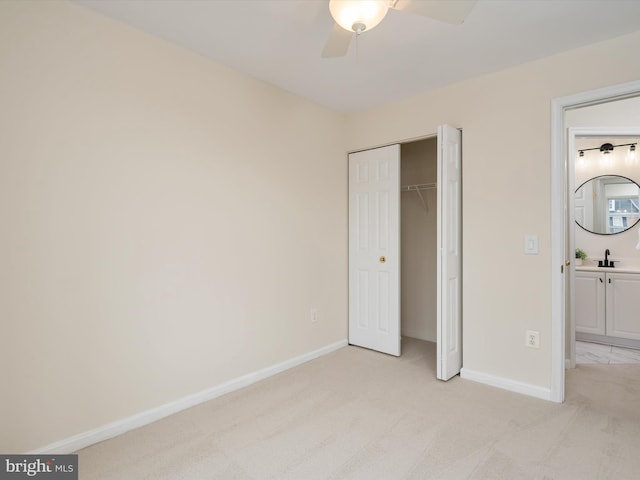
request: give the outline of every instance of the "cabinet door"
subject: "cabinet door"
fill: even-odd
[[[598,272],[576,272],[575,285],[575,312],[576,332],[605,335],[605,274]]]
[[[606,335],[610,336],[640,340],[640,275],[636,274],[614,273],[607,273],[606,287],[607,293],[606,322]]]

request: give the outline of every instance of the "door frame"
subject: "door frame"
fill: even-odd
[[[566,261],[572,261],[572,256],[568,257],[568,241],[567,237],[568,221],[567,217],[568,201],[568,169],[570,155],[565,123],[565,112],[572,109],[640,96],[640,80],[566,96],[551,99],[551,311],[551,385],[550,400],[559,403],[563,402],[565,397],[565,377],[566,307],[570,290],[567,286],[569,276],[564,274]]]

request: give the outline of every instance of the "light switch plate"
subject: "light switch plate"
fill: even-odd
[[[525,235],[524,240],[524,254],[539,254],[538,243],[538,235]]]

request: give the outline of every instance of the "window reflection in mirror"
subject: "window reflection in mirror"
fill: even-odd
[[[634,226],[640,219],[640,186],[630,179],[622,176],[614,175],[604,175],[590,179],[579,187],[575,193],[575,215],[576,223],[587,231],[598,234],[614,234],[622,232]]]

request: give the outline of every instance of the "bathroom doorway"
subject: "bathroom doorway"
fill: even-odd
[[[569,252],[576,251],[576,257],[569,270],[570,296],[569,302],[568,367],[573,368],[578,364],[609,364],[636,363],[640,361],[640,320],[636,313],[640,307],[640,242],[638,238],[640,223],[640,161],[637,156],[636,148],[640,141],[640,127],[575,127],[570,125],[597,122],[608,124],[622,124],[625,112],[640,109],[640,97],[608,104],[605,112],[600,108],[589,107],[567,113],[569,129],[569,183],[568,214]]]
[[[572,358],[575,362],[575,342],[571,334],[574,327],[571,317],[574,307],[574,302],[572,275],[566,274],[571,272],[571,267],[574,263],[575,253],[569,241],[570,229],[567,217],[573,215],[572,206],[573,193],[570,189],[569,183],[572,178],[567,174],[570,167],[567,130],[568,122],[567,116],[582,109],[599,107],[602,109],[615,108],[616,103],[640,97],[640,80],[629,83],[554,99],[552,103],[552,190],[551,194],[552,212],[552,282],[552,373],[551,400],[558,402],[564,401],[565,393],[565,367],[570,367]],[[637,110],[625,112],[631,118],[637,118]],[[584,127],[603,126],[599,122]]]

